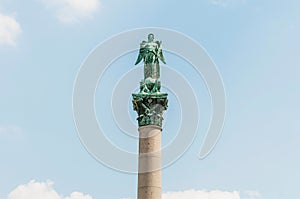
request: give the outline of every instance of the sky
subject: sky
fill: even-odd
[[[300,99],[299,78],[300,26],[299,1],[293,0],[282,1],[276,0],[242,0],[162,1],[154,0],[150,1],[66,0],[0,0],[0,195],[2,199],[136,199],[137,175],[117,171],[102,164],[90,155],[80,140],[73,119],[72,101],[73,85],[81,65],[95,47],[118,33],[138,28],[155,27],[171,29],[187,35],[202,46],[215,63],[223,80],[226,93],[226,119],[222,134],[215,148],[206,158],[201,160],[198,155],[208,127],[212,109],[209,94],[202,77],[195,74],[191,65],[179,57],[167,52],[164,55],[169,67],[182,74],[193,88],[198,104],[200,118],[198,134],[191,146],[181,158],[163,170],[162,180],[163,199],[191,198],[230,199],[300,199],[299,182],[300,152]],[[96,94],[96,115],[109,131],[106,135],[110,140],[128,151],[137,151],[137,140],[124,136],[111,119],[109,107],[100,103],[106,91],[100,85]],[[162,138],[165,146],[175,137],[180,119],[180,102],[176,101],[176,94],[164,87],[170,94],[170,102]],[[125,55],[116,60],[104,74],[103,81],[117,82],[122,76],[120,71],[125,72],[135,68],[136,51]],[[134,123],[136,115],[129,106],[129,116]]]

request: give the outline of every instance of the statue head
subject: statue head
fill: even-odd
[[[148,36],[148,42],[152,42],[154,39],[154,34],[150,33]]]

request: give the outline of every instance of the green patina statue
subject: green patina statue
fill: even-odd
[[[163,56],[162,51],[162,47],[161,42],[157,41],[154,40],[154,35],[149,33],[148,37],[148,41],[143,41],[140,45],[139,55],[135,64],[136,65],[142,61],[143,59],[144,63],[144,80],[141,81],[141,93],[155,93],[160,92],[160,73],[159,58],[164,64],[166,63]]]
[[[144,67],[145,65],[144,71],[145,79],[150,78],[155,79],[159,79],[160,76],[159,59],[165,64],[166,64],[162,52],[162,47],[161,42],[157,41],[154,41],[154,35],[149,33],[148,38],[148,42],[144,41],[140,44],[140,50],[138,58],[135,64],[136,65],[142,61],[143,59],[144,63]]]
[[[133,96],[133,103],[134,109],[138,114],[138,118],[139,126],[153,125],[162,126],[163,116],[162,118],[163,111],[167,109],[167,104],[168,102],[167,97],[168,93],[161,93],[160,90],[161,86],[160,79],[160,70],[159,59],[165,64],[165,60],[163,56],[162,49],[161,41],[154,41],[154,34],[148,34],[148,41],[143,41],[140,45],[139,55],[135,64],[136,65],[140,63],[143,59],[144,65],[144,79],[140,83],[140,92],[136,94],[132,94]]]

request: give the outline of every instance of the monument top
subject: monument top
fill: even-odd
[[[161,127],[163,118],[162,115],[164,110],[166,110],[168,106],[167,93],[161,93],[160,90],[161,86],[160,77],[160,69],[159,60],[165,64],[166,63],[162,52],[162,42],[160,41],[154,40],[154,36],[151,32],[148,36],[148,41],[144,41],[140,44],[140,48],[138,57],[135,64],[136,65],[140,63],[143,59],[144,65],[144,79],[140,83],[140,91],[136,94],[132,94],[133,98],[133,105],[134,109],[139,115],[137,119],[139,123],[139,126],[155,125]]]

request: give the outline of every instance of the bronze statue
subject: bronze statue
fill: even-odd
[[[159,79],[160,77],[160,71],[159,60],[161,60],[165,65],[166,63],[163,56],[162,49],[161,41],[156,41],[154,40],[154,36],[151,32],[148,36],[148,41],[143,41],[140,45],[140,49],[139,54],[137,60],[135,64],[136,65],[142,61],[143,59],[144,63],[144,77],[145,81],[148,78],[155,79]]]

